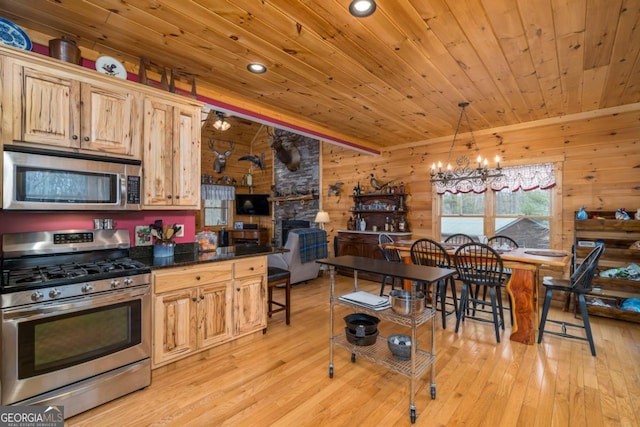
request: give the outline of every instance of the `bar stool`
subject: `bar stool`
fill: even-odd
[[[291,276],[289,271],[281,268],[273,267],[268,267],[268,316],[270,317],[275,313],[282,311],[285,311],[285,316],[286,324],[290,325],[290,292],[291,288],[290,277]],[[273,288],[279,285],[284,285],[285,293],[285,303],[279,302],[273,300]],[[277,306],[278,308],[273,309],[273,306]]]

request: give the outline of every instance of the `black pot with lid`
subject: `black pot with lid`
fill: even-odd
[[[353,313],[343,317],[346,324],[345,333],[348,341],[354,345],[363,346],[373,345],[376,341],[378,334],[377,326],[379,322],[379,318],[363,313]]]

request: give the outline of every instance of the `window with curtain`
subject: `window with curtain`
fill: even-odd
[[[448,185],[446,190],[440,193],[440,233],[443,240],[451,234],[460,233],[467,234],[477,240],[477,236],[484,235],[490,237],[494,235],[506,235],[516,241],[520,247],[541,248],[550,248],[551,218],[553,211],[553,188],[556,183],[554,165],[550,163],[542,164],[503,168],[503,176],[492,180],[480,187],[476,186],[471,190],[468,185]],[[460,191],[465,188],[469,191]]]
[[[203,184],[201,187],[201,196],[203,200],[204,218],[204,226],[227,226],[230,222],[231,201],[235,200],[235,187],[224,185],[211,185]]]

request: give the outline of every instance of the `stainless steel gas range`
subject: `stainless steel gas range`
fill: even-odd
[[[63,405],[65,418],[69,417],[149,385],[151,376],[150,359],[151,314],[150,268],[129,258],[130,239],[128,230],[111,230],[71,230],[5,234],[2,240],[1,325],[2,331],[0,363],[0,393],[2,405]]]

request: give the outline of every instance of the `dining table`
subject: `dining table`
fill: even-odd
[[[530,345],[534,344],[536,331],[538,323],[538,297],[539,267],[546,266],[563,269],[570,263],[571,255],[562,250],[524,248],[496,249],[503,261],[503,267],[512,271],[506,288],[512,302],[513,323],[511,331],[510,340]],[[410,249],[415,240],[399,240],[384,245],[385,248],[398,250],[405,261],[411,264]],[[460,245],[441,243],[449,255],[453,255]]]

